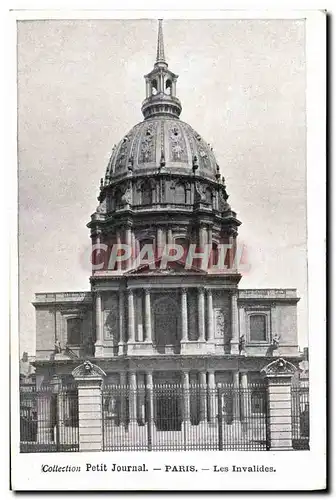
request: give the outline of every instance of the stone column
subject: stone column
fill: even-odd
[[[135,343],[135,323],[134,304],[134,299],[133,290],[131,289],[127,289],[128,297],[128,343]]]
[[[199,243],[200,249],[201,251],[205,249],[205,245],[207,244],[208,238],[207,231],[207,227],[202,225],[202,226],[199,227]]]
[[[79,451],[84,451],[88,452],[95,451],[103,451],[103,430],[102,407],[102,387],[103,379],[106,375],[102,369],[86,360],[82,365],[78,366],[72,373],[74,378],[77,383],[78,391],[78,407],[79,429]]]
[[[233,420],[235,421],[239,421],[240,419],[240,376],[239,371],[235,371],[234,373],[233,371]]]
[[[205,342],[205,314],[204,293],[204,288],[200,287],[198,289],[198,327],[199,331],[198,340],[200,342]]]
[[[126,230],[126,242],[127,248],[130,253],[130,257],[126,260],[125,265],[126,263],[126,269],[130,269],[132,264],[132,231],[131,227],[127,227]]]
[[[119,354],[123,354],[124,350],[125,340],[125,309],[124,296],[124,292],[123,290],[119,290],[119,308],[118,306],[119,312]]]
[[[116,233],[117,246],[118,245],[122,244],[121,243],[121,238],[119,229]],[[119,260],[117,260],[117,269],[119,272],[122,268],[122,262]],[[120,251],[121,250],[118,250],[118,256]]]
[[[137,376],[137,422],[141,425],[145,425],[146,409],[146,384],[145,375],[141,373],[138,373]]]
[[[147,98],[151,96],[151,82],[148,80],[146,80],[146,96]]]
[[[207,387],[206,372],[204,371],[205,372],[200,372],[199,376],[200,392],[200,422],[206,422],[207,420]]]
[[[164,236],[162,227],[161,229],[159,226],[157,229],[157,243],[156,248],[157,256],[159,259],[162,255],[163,250],[164,246],[164,240],[163,236]]]
[[[132,371],[130,372],[129,373],[129,413],[130,425],[134,425],[133,426],[137,424],[137,377],[136,372]]]
[[[101,241],[101,230],[97,229],[96,228],[95,235],[95,245],[100,245]]]
[[[188,371],[184,371],[182,372],[183,378],[183,421],[188,424],[190,424],[190,392],[189,377],[189,373]]]
[[[290,450],[293,448],[292,439],[292,399],[291,394],[292,378],[297,368],[291,363],[281,358],[279,358],[265,367],[261,372],[267,380],[268,385],[267,389],[268,393],[268,416],[267,423],[268,427],[267,432],[269,449],[273,451],[280,450]]]
[[[188,342],[188,319],[187,298],[187,291],[184,287],[181,290],[181,313],[182,333],[182,337],[181,341],[184,342]]]
[[[212,229],[210,226],[208,229],[208,243],[210,251],[209,258],[209,268],[212,268],[213,264],[212,246]]]
[[[120,375],[121,398],[120,399],[120,421],[122,425],[126,425],[126,411],[127,385],[127,379],[126,372],[121,372]]]
[[[145,297],[145,341],[151,343],[152,343],[152,334],[151,313],[151,299],[150,290],[147,288],[144,289]]]
[[[217,411],[217,397],[215,379],[215,374],[214,370],[208,370],[208,379],[209,401],[209,424],[211,425],[215,425],[216,423]]]
[[[238,300],[238,290],[237,292],[236,290],[232,292],[231,299],[231,330],[232,334],[231,343],[231,354],[239,354],[239,316],[237,298]]]
[[[214,322],[213,301],[212,289],[207,289],[207,311],[208,331],[208,338],[207,340],[211,342],[214,340]]]
[[[215,194],[215,210],[219,210],[219,194],[218,189],[216,189]]]
[[[102,233],[100,229],[96,229],[94,238],[92,242],[95,246],[95,253],[91,255],[92,263],[93,264],[97,264],[101,262],[100,257],[100,250],[99,250],[101,242]],[[93,260],[93,256],[94,254],[94,259]]]
[[[246,419],[251,413],[251,409],[249,403],[250,397],[248,393],[248,377],[247,372],[242,372],[241,375],[241,419],[242,421]]]
[[[95,315],[96,333],[95,352],[95,356],[98,357],[103,355],[103,335],[102,312],[102,301],[101,292],[97,291],[96,293],[95,304]]]
[[[167,241],[168,245],[174,244],[173,243],[173,236],[172,229],[168,229],[167,236]]]
[[[133,263],[136,259],[136,236],[135,238],[134,228],[132,231],[132,261]]]

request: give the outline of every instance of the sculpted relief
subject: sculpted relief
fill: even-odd
[[[223,309],[218,308],[214,310],[215,314],[215,338],[220,338],[224,339],[225,327],[225,323],[224,314],[222,310]]]

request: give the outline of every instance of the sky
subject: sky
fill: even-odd
[[[87,257],[90,241],[87,224],[98,203],[99,181],[104,174],[112,148],[142,117],[140,109],[145,95],[144,75],[152,69],[156,54],[157,20],[56,20],[18,21],[18,145],[19,213],[19,316],[20,352],[35,353],[35,315],[32,303],[35,292],[75,291],[88,290],[90,270]],[[307,276],[306,179],[305,26],[302,20],[164,20],[165,55],[170,69],[178,74],[177,93],[183,107],[181,119],[188,123],[212,145],[222,174],[225,178],[230,205],[242,223],[239,229],[239,238],[248,248],[250,270],[242,278],[239,288],[296,288],[301,299],[298,304],[298,330],[300,347],[307,345]]]

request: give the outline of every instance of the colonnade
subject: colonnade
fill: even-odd
[[[115,241],[116,245],[125,244],[131,249],[130,253],[131,257],[122,261],[118,260],[116,264],[116,269],[121,272],[128,270],[132,267],[135,257],[139,254],[141,238],[137,235],[134,226],[130,225],[122,229],[117,228],[115,231]],[[165,245],[174,245],[175,239],[186,238],[180,232],[176,233],[173,228],[162,225],[157,227],[151,236],[145,238],[152,240],[154,246],[153,251],[157,257],[161,257]],[[211,225],[200,224],[196,231],[195,240],[189,242],[197,244],[199,253],[202,249],[208,248],[212,249],[212,244],[217,241],[213,236],[213,230]],[[101,229],[96,228],[92,237],[95,247],[99,248],[100,243],[104,243],[104,237]],[[210,251],[208,265],[210,269],[213,264],[213,256]],[[235,237],[230,237],[231,244],[235,247]]]
[[[154,341],[154,329],[152,323],[152,314],[153,298],[156,292],[149,288],[129,288],[125,291],[120,289],[118,293],[119,313],[119,343],[120,345],[137,343],[135,321],[136,314],[135,297],[135,293],[141,293],[144,304],[144,313],[143,318],[144,334],[141,342],[152,344]],[[213,289],[201,287],[178,288],[180,299],[180,307],[176,307],[180,312],[181,333],[180,338],[182,343],[190,340],[191,334],[188,322],[188,292],[197,289],[197,324],[198,332],[192,332],[196,333],[197,341],[201,343],[214,341],[215,333],[213,299]],[[101,347],[105,344],[104,335],[103,317],[102,308],[102,294],[107,292],[96,291],[95,296],[95,309],[96,347]],[[231,323],[232,339],[231,337],[232,354],[238,353],[239,345],[239,333],[237,297],[237,292],[231,293]],[[125,300],[126,304],[127,313],[125,310]],[[161,289],[157,290],[162,293]]]
[[[196,384],[192,384],[190,380],[190,371],[184,370],[181,374],[180,384],[174,384],[176,396],[181,396],[181,414],[183,422],[191,424],[191,406],[196,400],[196,393],[198,400],[198,423],[200,424],[208,422],[211,425],[215,425],[217,420],[219,409],[219,400],[218,385],[216,382],[215,371],[207,369],[198,373],[198,380]],[[145,415],[145,394],[144,390],[146,387],[147,413],[147,421],[154,422],[156,418],[155,409],[155,398],[159,395],[165,396],[169,401],[169,394],[164,392],[170,384],[166,384],[160,387],[160,384],[154,385],[155,376],[155,372],[149,370],[145,374],[145,384],[138,384],[137,371],[129,371],[128,375],[124,372],[120,374],[120,383],[121,387],[128,387],[127,398],[125,392],[120,401],[120,424],[126,423],[126,414],[128,414],[128,422],[135,425],[140,421],[144,421]],[[251,411],[248,390],[248,376],[246,372],[233,371],[232,398],[232,415],[230,415],[233,421],[243,421]],[[223,394],[227,395],[230,391],[227,391]],[[221,410],[223,413],[224,409],[222,404]],[[125,408],[128,403],[128,409]]]

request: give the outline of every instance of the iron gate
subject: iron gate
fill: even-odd
[[[262,385],[252,385],[244,389],[236,389],[230,384],[220,384],[213,388],[200,385],[191,385],[187,388],[179,384],[160,384],[152,386],[139,386],[135,389],[128,386],[111,385],[104,388],[103,395],[103,449],[110,451],[163,451],[200,450],[267,450],[266,419],[266,387]]]

